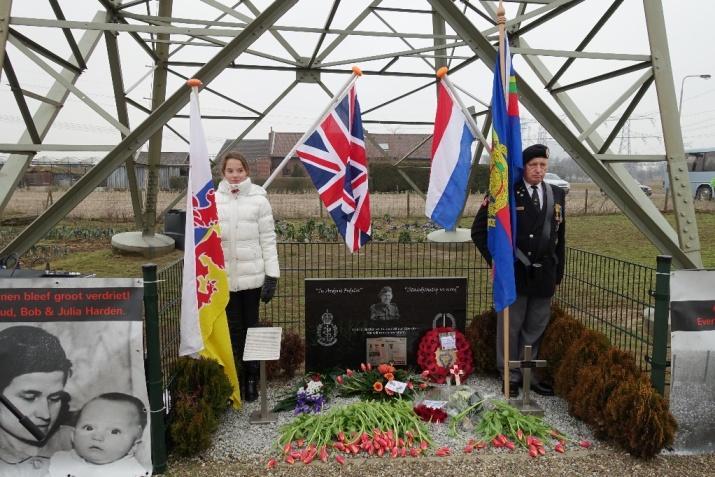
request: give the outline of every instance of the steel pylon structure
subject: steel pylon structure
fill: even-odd
[[[0,251],[0,259],[23,254],[84,199],[117,167],[126,164],[136,224],[144,228],[156,218],[157,210],[143,210],[133,169],[135,154],[148,142],[149,168],[157,167],[163,139],[168,133],[183,138],[190,89],[183,82],[193,76],[203,81],[205,93],[230,108],[231,114],[203,115],[206,121],[232,121],[235,143],[266,124],[282,101],[304,102],[304,116],[317,114],[315,90],[326,100],[335,81],[342,81],[355,63],[364,70],[359,87],[365,127],[427,127],[433,121],[435,70],[448,65],[450,75],[486,136],[491,122],[488,101],[494,64],[497,2],[470,0],[351,0],[125,0],[85,0],[78,12],[78,0],[36,0],[38,14],[20,15],[20,1],[0,0],[0,74],[12,90],[16,104],[9,106],[25,124],[20,139],[0,135],[0,152],[11,154],[0,174],[0,215],[34,156],[41,151],[102,151],[103,158],[68,191]],[[696,218],[689,186],[661,0],[506,0],[507,26],[517,69],[521,106],[543,127],[662,253],[671,255],[678,267],[702,267]],[[629,118],[645,104],[659,112],[663,140],[658,153],[636,155],[615,153],[611,147]],[[61,136],[56,144],[46,141],[70,97],[86,106],[84,120],[117,130],[114,143],[72,145]],[[676,221],[673,227],[639,187],[624,163],[666,161]],[[85,90],[83,79],[90,72],[111,90],[112,106]],[[23,77],[14,66],[20,62],[29,63],[52,84],[45,92],[33,90],[38,77]],[[143,98],[134,88],[143,81],[151,84],[151,98]],[[611,41],[625,27],[633,41]],[[149,63],[152,69],[144,75],[135,73]],[[124,79],[138,80],[129,87]],[[606,120],[616,115],[614,126]]]

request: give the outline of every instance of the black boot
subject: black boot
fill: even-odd
[[[258,388],[257,390],[259,375],[258,362],[245,362],[246,387],[245,402],[253,402],[257,400],[258,396]]]

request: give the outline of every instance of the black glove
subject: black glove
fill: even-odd
[[[266,303],[270,302],[274,296],[277,285],[278,279],[274,277],[266,276],[261,292],[261,296],[260,297],[262,302]]]

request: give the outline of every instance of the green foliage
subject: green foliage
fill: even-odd
[[[188,184],[188,176],[171,176],[169,179],[169,184],[170,190],[174,191],[178,191],[186,189]]]
[[[473,318],[466,330],[466,337],[470,344],[473,356],[473,362],[475,373],[487,375],[497,375],[496,360],[496,344],[497,322],[497,314],[493,308]]]
[[[576,341],[581,335],[585,329],[584,325],[566,313],[555,304],[552,309],[552,316],[546,329],[539,350],[539,358],[547,361],[548,366],[537,370],[541,378],[547,380],[551,381],[555,372],[559,367],[563,359],[564,355],[572,343]]]
[[[278,360],[266,361],[266,376],[269,381],[281,376],[287,378],[292,378],[301,366],[305,359],[305,345],[303,337],[293,330],[284,328],[281,337],[281,346],[280,357]],[[261,326],[268,327],[274,326],[271,321],[261,321]]]
[[[599,332],[583,329],[582,324],[575,325],[576,320],[555,308],[555,317],[542,342],[550,356],[559,363],[554,376],[554,385],[556,392],[568,401],[570,413],[588,423],[599,438],[610,438],[634,456],[642,458],[650,458],[658,454],[661,449],[672,444],[677,427],[664,399],[651,385],[648,377],[639,370],[632,355],[610,346],[607,337]]]
[[[582,369],[579,373],[579,379],[572,393],[576,397],[568,404],[571,414],[583,420],[591,425],[597,436],[602,437],[607,437],[607,427],[604,412],[607,402],[613,391],[622,383],[628,381],[637,381],[641,376],[641,372],[636,366],[635,361],[630,354],[615,348],[610,348],[607,352],[599,356],[596,364]]]
[[[611,347],[608,338],[600,332],[589,330],[585,330],[577,340],[571,343],[554,375],[554,387],[557,393],[561,395],[570,401],[576,397],[572,393],[576,386],[580,370],[596,363],[600,355],[604,353]]]
[[[170,387],[171,402],[173,406],[169,418],[169,435],[173,451],[181,456],[191,456],[196,455],[208,448],[211,442],[211,435],[216,429],[218,425],[218,417],[225,411],[229,404],[229,399],[232,393],[232,387],[221,366],[215,360],[205,359],[180,358],[176,365],[176,376]]]
[[[53,228],[46,234],[45,239],[50,240],[84,240],[111,240],[111,237],[117,233],[126,231],[124,229],[118,230],[112,227],[97,227],[59,226]]]
[[[610,396],[605,407],[605,416],[608,435],[634,456],[642,458],[651,458],[658,454],[663,447],[672,445],[677,427],[677,423],[668,410],[667,404],[663,398],[651,385],[647,377],[643,376],[639,379],[629,379],[620,383]]]
[[[369,187],[371,192],[405,192],[413,189],[398,171],[398,168],[388,163],[373,161],[369,166]],[[406,167],[399,167],[424,193],[428,189],[430,169],[427,167],[427,163],[420,164],[414,162]],[[470,191],[474,192],[481,191],[486,191],[488,186],[488,165],[474,165],[469,186]]]
[[[402,230],[399,234],[398,238],[398,242],[401,243],[408,243],[412,242],[412,238],[410,233],[409,230]]]
[[[280,367],[285,377],[292,378],[304,361],[305,357],[305,346],[303,338],[299,334],[292,330],[288,330],[284,329],[282,334],[281,343],[281,355],[278,361]]]
[[[218,421],[210,406],[204,406],[201,400],[192,393],[177,392],[169,428],[170,440],[173,452],[181,456],[193,456],[208,448],[211,443],[211,434],[217,429]]]
[[[296,225],[289,222],[277,221],[275,226],[278,241],[291,242],[332,242],[340,240],[338,230],[333,221],[329,219],[318,222],[315,219],[311,218],[304,222],[301,222]]]

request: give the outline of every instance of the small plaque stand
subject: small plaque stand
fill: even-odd
[[[532,415],[542,417],[544,413],[543,409],[534,401],[530,398],[531,374],[532,368],[543,367],[547,367],[547,361],[543,360],[531,360],[532,346],[524,346],[524,361],[509,361],[509,368],[519,368],[522,370],[523,382],[523,395],[522,399],[509,399],[508,403],[516,408],[526,415]]]
[[[254,411],[251,415],[249,419],[250,424],[263,424],[276,422],[277,418],[276,414],[268,411],[267,402],[267,391],[265,360],[279,360],[282,328],[278,327],[259,327],[255,328],[248,328],[247,333],[243,357],[243,361],[260,361],[260,398],[261,406],[260,411]]]

